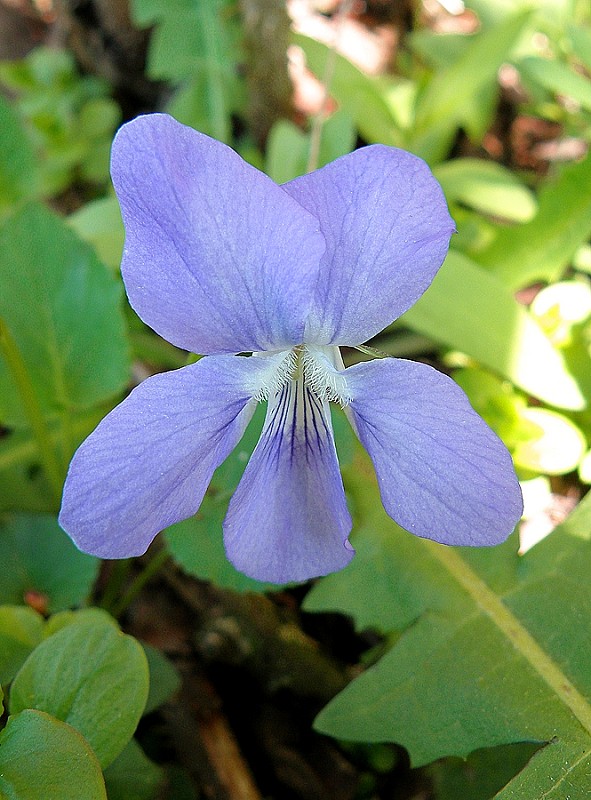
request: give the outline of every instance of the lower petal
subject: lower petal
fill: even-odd
[[[253,376],[260,368],[255,359],[232,356],[211,356],[184,368],[148,378],[105,418],[80,447],[73,458],[65,485],[59,522],[81,550],[106,558],[124,558],[142,554],[159,531],[197,511],[214,471],[236,445],[253,413],[252,390]]]
[[[387,359],[359,364],[346,370],[351,398],[350,408],[359,437],[373,460],[384,506],[388,514],[401,526],[412,533],[450,545],[488,546],[500,543],[512,532],[522,513],[522,497],[510,455],[501,441],[474,411],[464,393],[450,378],[423,364],[396,359]]]
[[[347,540],[352,524],[347,506],[334,443],[328,403],[320,399],[301,381],[291,380],[270,400],[263,432],[230,504],[224,526],[224,540],[228,558],[239,570],[256,579],[276,583],[303,581],[341,569],[349,563],[354,552]]]

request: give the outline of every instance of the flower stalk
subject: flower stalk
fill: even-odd
[[[57,457],[48,428],[31,379],[24,360],[16,342],[4,320],[0,318],[0,351],[4,357],[22,401],[23,408],[36,440],[45,473],[51,487],[54,501],[59,505],[65,475]]]

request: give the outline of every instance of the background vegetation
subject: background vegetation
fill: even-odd
[[[38,0],[0,4],[0,672],[4,713],[0,721],[0,797],[10,800],[197,800],[371,800],[583,799],[591,794],[591,500],[591,285],[591,13],[585,0],[426,0],[422,2],[275,0]],[[505,545],[491,550],[447,548],[409,536],[383,513],[369,463],[337,412],[335,424],[358,554],[348,569],[303,587],[264,587],[234,571],[224,557],[220,522],[262,421],[258,415],[241,445],[218,471],[199,515],[166,531],[142,560],[104,563],[77,551],[55,522],[65,473],[73,451],[111,407],[148,374],[184,365],[188,357],[144,326],[128,307],[118,271],[124,232],[107,170],[111,140],[120,122],[159,109],[229,144],[280,183],[370,142],[406,148],[426,159],[444,188],[458,231],[441,272],[421,302],[370,344],[388,354],[429,361],[452,375],[513,454],[526,498],[525,521]]]

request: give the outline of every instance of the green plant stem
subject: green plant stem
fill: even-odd
[[[336,63],[336,50],[343,22],[353,4],[352,0],[343,0],[340,7],[335,16],[333,42],[327,56],[322,83],[323,89],[323,97],[320,109],[313,119],[310,135],[310,144],[309,155],[306,169],[308,173],[318,168],[322,130],[325,120],[330,87],[332,80]]]
[[[32,382],[25,363],[17,344],[4,320],[0,319],[0,351],[4,357],[20,395],[24,410],[36,440],[46,476],[51,486],[56,501],[59,506],[65,474],[58,460],[47,425]]]
[[[169,559],[171,555],[163,548],[152,558],[142,572],[140,572],[119,601],[113,605],[111,614],[116,618],[120,616],[139,594],[144,587]]]
[[[116,603],[116,599],[121,593],[130,571],[131,565],[131,559],[121,559],[113,562],[110,573],[106,582],[106,585],[99,604],[101,608],[111,613]]]

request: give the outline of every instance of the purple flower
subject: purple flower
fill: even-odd
[[[351,528],[332,432],[329,401],[341,404],[374,463],[385,509],[401,526],[420,536],[455,545],[494,545],[505,539],[522,514],[521,494],[507,449],[473,410],[455,382],[426,365],[392,358],[370,361],[344,369],[338,346],[356,346],[372,337],[413,305],[430,284],[445,257],[454,226],[440,188],[423,161],[407,152],[379,145],[363,148],[280,188],[226,146],[176,122],[165,114],[143,116],[122,127],[113,144],[112,174],[127,230],[122,272],[130,303],[145,323],[174,345],[207,356],[182,369],[148,378],[101,422],[73,457],[65,487],[60,522],[81,550],[112,559],[142,554],[159,531],[197,512],[213,473],[237,445],[259,401],[269,402],[263,432],[230,503],[223,527],[227,557],[241,571],[257,579],[279,583],[303,580],[343,568],[355,554],[347,539]]]

